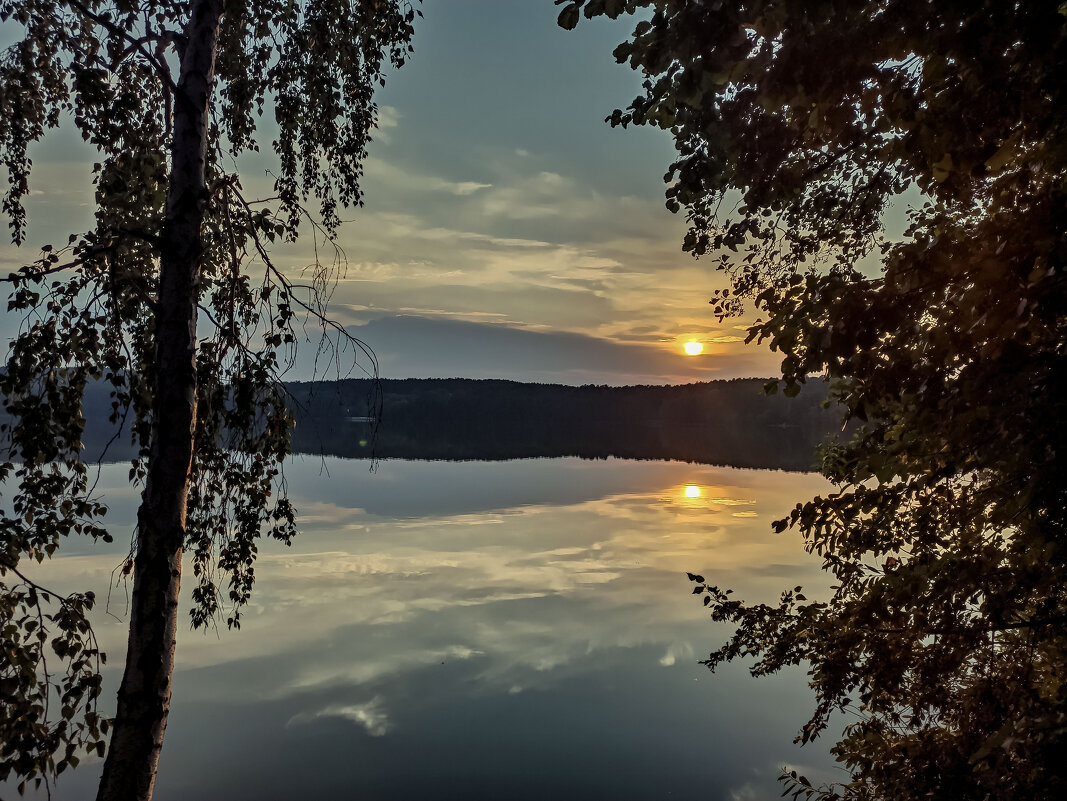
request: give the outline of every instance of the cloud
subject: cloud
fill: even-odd
[[[393,143],[395,134],[403,115],[399,109],[390,105],[383,105],[378,108],[376,127],[371,133],[372,138],[384,144],[388,145]]]
[[[469,181],[454,183],[449,185],[450,190],[455,194],[463,196],[469,195],[482,189],[488,189],[492,187],[492,184]]]
[[[451,180],[438,176],[421,174],[404,169],[382,159],[373,157],[365,160],[364,170],[368,179],[379,186],[378,192],[388,189],[391,194],[412,196],[416,197],[427,192],[444,193],[460,196],[469,196],[480,190],[492,188],[493,184],[471,180]]]
[[[716,323],[706,303],[714,289],[724,284],[723,276],[679,251],[684,220],[664,213],[660,202],[624,193],[606,193],[554,160],[505,158],[451,162],[425,167],[378,156],[368,160],[365,187],[369,204],[340,233],[350,264],[333,297],[341,324],[362,325],[382,316],[426,317],[501,323],[516,329],[578,333],[617,345],[644,346],[644,353],[657,356],[609,372],[627,374],[628,378],[604,376],[602,365],[585,363],[565,368],[574,372],[552,377],[541,367],[523,370],[517,362],[477,364],[473,356],[486,350],[476,347],[450,374],[585,383],[654,383],[776,373],[778,359],[754,346],[742,353],[737,332]],[[678,337],[695,337],[709,344],[708,356],[685,363],[671,358],[667,344]],[[393,361],[394,375],[442,375],[424,372],[416,351]],[[296,270],[308,261],[297,245],[278,260]],[[388,343],[374,342],[375,348],[392,349]]]
[[[731,361],[728,357],[718,360],[694,360],[645,344],[614,341],[578,333],[555,331],[539,331],[482,322],[415,316],[385,316],[347,329],[351,334],[369,345],[377,354],[383,376],[396,378],[415,377],[495,377],[544,382],[630,384],[705,380],[723,375]],[[567,303],[566,293],[556,290],[539,290],[555,292],[559,303]]]
[[[603,336],[522,325],[538,309],[558,326],[571,319],[592,327],[613,312],[611,299],[572,289],[533,286],[516,295],[503,286],[493,284],[474,288],[458,285],[400,287],[385,283],[361,284],[362,303],[336,308],[335,318],[348,324],[345,331],[368,346],[376,356],[382,378],[493,378],[544,383],[629,385],[642,384],[673,384],[740,377],[766,376],[773,372],[763,352],[715,345],[696,358],[683,355],[674,338]],[[285,375],[289,381],[333,376],[334,366],[324,373],[322,359],[297,358],[295,368]],[[469,312],[466,305],[472,296],[483,302],[474,305],[501,311]],[[341,375],[348,374],[352,353],[342,354]]]
[[[383,105],[378,108],[378,113],[377,124],[380,129],[393,128],[397,127],[402,116],[401,112],[395,106],[389,105]]]
[[[414,317],[479,321],[494,320],[520,328],[532,328],[531,323],[536,320],[538,329],[564,328],[595,329],[614,315],[614,301],[609,297],[573,288],[531,285],[518,292],[507,282],[484,280],[480,286],[447,279],[437,283],[369,282],[342,288],[334,297],[339,301],[351,299],[360,301],[335,312],[337,322],[362,324],[383,317],[409,318]],[[373,344],[377,348],[398,350],[399,342],[390,342],[379,336]],[[417,341],[407,341],[404,346],[415,348],[407,354],[417,358],[422,346]],[[510,369],[521,369],[521,365],[511,364]],[[354,311],[356,306],[365,307],[362,311]]]
[[[574,180],[552,171],[543,170],[536,173],[514,178],[506,185],[497,187],[482,198],[478,208],[481,214],[488,218],[498,217],[507,220],[530,220],[552,218],[561,218],[571,221],[599,216],[600,206],[596,195],[591,195]]]
[[[378,156],[366,160],[368,206],[340,234],[349,261],[333,291],[331,310],[341,324],[355,326],[382,356],[387,376],[495,377],[566,383],[667,383],[775,373],[778,359],[755,347],[742,350],[737,332],[715,325],[706,306],[714,275],[678,251],[679,220],[664,215],[657,204],[631,196],[603,194],[557,164],[537,160],[443,165],[429,171]],[[391,316],[499,325],[476,330],[441,329],[441,341],[427,342],[415,323],[387,325],[373,321]],[[274,260],[296,277],[313,258],[306,241],[277,248]],[[672,340],[696,336],[710,346],[703,358],[684,360],[670,351]],[[313,340],[299,353],[300,368],[290,378],[311,378]],[[400,112],[393,106],[382,106],[382,128],[399,130]],[[0,336],[8,336],[16,321],[5,319]],[[19,258],[5,249],[0,259]],[[51,178],[43,183],[60,188]]]

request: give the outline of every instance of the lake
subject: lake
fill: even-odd
[[[783,588],[826,586],[817,560],[805,553],[795,533],[772,534],[769,522],[828,486],[821,475],[718,467],[670,461],[531,459],[497,462],[381,461],[296,457],[286,472],[303,531],[292,547],[265,543],[257,567],[257,586],[240,631],[180,633],[172,710],[155,799],[528,799],[697,797],[741,801],[778,798],[782,788],[775,780],[783,765],[799,767],[811,778],[843,779],[827,755],[829,740],[802,749],[790,743],[813,706],[802,670],[756,681],[738,664],[712,675],[696,662],[724,638],[727,629],[710,622],[684,573],[700,573],[746,600],[774,600]],[[108,549],[72,542],[48,570],[54,583],[96,591],[101,600],[126,549],[137,498],[126,484],[127,466],[107,465],[100,479],[119,535]],[[98,632],[110,659],[106,699],[112,704],[125,641],[125,591],[121,584],[111,589],[110,615],[98,614]],[[59,780],[56,799],[92,798],[101,763],[89,760]]]

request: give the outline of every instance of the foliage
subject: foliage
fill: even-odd
[[[92,170],[96,206],[94,226],[57,245],[45,244],[31,263],[4,279],[11,287],[7,311],[25,317],[0,382],[13,423],[5,433],[10,455],[0,469],[6,497],[0,512],[0,650],[0,779],[35,780],[76,764],[78,752],[102,750],[106,724],[97,712],[100,655],[86,618],[95,601],[91,594],[62,595],[37,586],[23,566],[50,558],[68,535],[111,540],[87,465],[101,454],[83,452],[81,398],[89,381],[110,384],[112,422],[124,420],[138,450],[130,471],[131,482],[143,484],[153,437],[153,409],[161,246],[168,194],[176,108],[188,101],[175,70],[189,45],[187,25],[195,3],[113,0],[0,0],[0,19],[16,41],[0,53],[0,155],[9,179],[1,202],[16,245],[25,241],[32,146],[50,130],[71,123],[100,155]],[[371,95],[387,69],[404,63],[416,10],[408,0],[351,3],[346,0],[226,1],[216,50],[206,158],[207,195],[196,200],[205,213],[198,248],[197,302],[208,329],[196,353],[196,427],[186,536],[196,579],[192,624],[201,627],[221,613],[235,627],[253,584],[257,540],[265,535],[289,542],[295,518],[278,480],[289,441],[289,421],[278,376],[309,325],[339,336],[322,316],[330,285],[330,266],[316,265],[307,283],[295,283],[272,263],[267,248],[274,242],[295,240],[303,224],[317,240],[333,240],[340,205],[360,204],[361,165],[377,113]],[[272,198],[246,198],[237,171],[237,158],[259,148],[257,129],[267,113],[277,161]],[[316,202],[321,222],[312,222],[303,204]],[[60,690],[61,709],[48,699],[51,686]]]
[[[825,729],[836,710],[856,714],[833,750],[852,775],[847,784],[817,790],[787,775],[787,793],[865,798],[1061,798],[1067,790],[1061,754],[1067,733],[1065,491],[1065,306],[1067,242],[1067,82],[1067,6],[1058,0],[795,2],[788,0],[559,0],[563,28],[591,16],[643,12],[631,36],[614,55],[645,74],[644,94],[608,118],[614,125],[651,124],[672,132],[679,155],[667,173],[667,207],[689,217],[684,249],[713,259],[733,280],[712,302],[722,316],[753,300],[762,314],[748,337],[782,352],[782,386],[793,395],[812,374],[827,378],[848,419],[865,422],[853,442],[826,450],[823,470],[838,485],[833,493],[799,505],[776,529],[797,528],[835,581],[831,596],[817,602],[792,589],[776,604],[744,604],[694,576],[713,619],[735,624],[736,632],[705,664],[752,656],[756,676],[807,663],[817,708],[797,739],[806,743]],[[886,213],[908,202],[909,224],[899,237],[885,234]]]

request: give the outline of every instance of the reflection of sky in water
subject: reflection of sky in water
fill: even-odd
[[[499,463],[384,462],[371,474],[366,462],[300,461],[289,470],[290,491],[302,514],[303,533],[292,549],[266,544],[257,567],[258,584],[241,632],[182,633],[173,707],[156,799],[426,798],[654,798],[683,794],[726,799],[777,799],[776,775],[783,764],[804,764],[810,775],[828,770],[824,748],[797,749],[789,744],[811,706],[802,673],[755,681],[734,665],[714,677],[696,663],[724,634],[707,621],[684,571],[698,572],[746,599],[772,599],[788,584],[822,585],[824,580],[793,534],[773,535],[768,522],[826,486],[819,476],[706,467],[679,463],[559,459]],[[65,585],[104,588],[119,553],[83,550],[52,565]],[[87,764],[59,784],[58,799],[90,797],[99,766]],[[120,466],[106,468],[102,483],[115,485],[115,518],[132,519],[133,500]],[[118,664],[125,622],[101,618],[101,636]],[[112,592],[112,611],[123,612],[124,592]]]

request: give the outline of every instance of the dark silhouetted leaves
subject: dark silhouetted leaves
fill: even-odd
[[[613,55],[646,75],[643,94],[608,118],[612,125],[649,124],[671,132],[678,155],[665,176],[667,208],[685,212],[690,226],[682,249],[711,258],[731,278],[731,288],[712,297],[714,313],[731,316],[753,301],[761,316],[747,337],[781,353],[783,394],[792,395],[815,375],[827,380],[846,420],[863,424],[851,441],[826,446],[823,470],[837,491],[797,506],[774,530],[795,528],[834,579],[826,600],[809,602],[797,587],[772,604],[740,604],[710,585],[703,599],[713,619],[736,625],[734,636],[706,660],[709,667],[747,656],[756,676],[806,664],[817,708],[797,739],[807,743],[825,729],[836,710],[853,711],[833,751],[852,779],[818,790],[794,771],[783,776],[792,798],[1058,799],[1067,796],[1067,675],[1063,670],[1067,648],[1067,407],[1067,147],[1067,21],[1061,1],[785,3],[774,0],[632,0],[626,8],[646,16]],[[882,226],[888,209],[914,200],[904,232],[889,236]],[[587,0],[575,1],[588,12],[607,13]]]
[[[110,541],[89,466],[106,454],[85,451],[83,401],[87,385],[106,386],[110,420],[135,452],[129,481],[143,487],[154,428],[166,431],[168,420],[153,420],[160,285],[160,260],[172,166],[172,133],[184,98],[175,66],[184,59],[188,15],[203,3],[0,0],[5,45],[0,55],[0,157],[7,175],[0,203],[16,245],[26,237],[32,150],[48,131],[70,123],[99,156],[86,175],[96,190],[92,229],[73,233],[62,247],[46,243],[25,257],[29,263],[7,276],[9,314],[24,320],[0,376],[4,408],[0,561],[0,781],[17,780],[22,788],[77,764],[79,752],[103,755],[110,724],[96,713],[102,660],[88,622],[92,595],[48,593],[22,573],[23,561],[44,562],[71,536]],[[332,265],[320,265],[307,286],[295,286],[270,260],[268,244],[297,238],[301,225],[315,225],[318,245],[332,242],[340,205],[360,205],[362,165],[377,112],[372,89],[407,58],[416,10],[409,0],[306,0],[226,1],[214,58],[214,80],[206,154],[203,226],[180,244],[197,270],[192,308],[201,308],[201,328],[193,315],[188,330],[204,331],[195,354],[196,416],[184,543],[194,571],[192,623],[203,626],[222,613],[234,627],[252,589],[258,540],[265,535],[288,543],[295,532],[293,511],[280,476],[292,428],[279,377],[308,323],[335,338],[343,333],[322,318]],[[276,162],[273,200],[246,197],[231,165],[266,142],[255,134],[264,113],[272,114]]]

